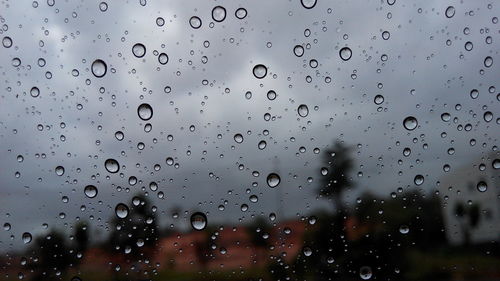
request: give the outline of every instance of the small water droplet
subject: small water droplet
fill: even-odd
[[[296,45],[293,50],[294,54],[298,57],[302,57],[304,53],[304,48],[300,45]]]
[[[307,116],[309,112],[309,110],[307,106],[308,105],[302,104],[298,107],[297,111],[300,117],[307,117]]]
[[[57,166],[55,169],[55,171],[56,175],[60,176],[64,175],[65,170],[63,166]]]
[[[194,29],[198,29],[202,26],[202,22],[200,18],[196,16],[192,16],[189,20],[189,22],[190,26]]]
[[[22,234],[22,240],[24,244],[27,244],[31,242],[32,241],[32,237],[31,233],[27,232],[26,232]]]
[[[107,159],[104,164],[105,164],[105,169],[110,173],[117,173],[119,171],[120,167],[118,162],[114,159],[110,159],[112,158],[108,159]]]
[[[307,9],[311,9],[316,5],[317,1],[318,0],[301,0],[301,3],[303,7]]]
[[[253,73],[256,78],[260,79],[264,78],[267,74],[267,67],[262,64],[256,64],[253,69]]]
[[[406,225],[401,225],[399,229],[399,230],[401,234],[405,234],[409,233],[409,227]]]
[[[141,43],[136,43],[132,48],[132,52],[134,56],[138,58],[142,58],[146,53],[146,47]]]
[[[9,48],[11,47],[13,43],[11,38],[7,36],[5,36],[2,40],[2,44],[5,48]]]
[[[416,118],[412,116],[409,116],[405,118],[403,122],[404,128],[410,131],[416,129],[418,125],[418,122]]]
[[[223,22],[226,17],[226,10],[224,7],[220,6],[217,6],[212,9],[212,19],[217,22]]]
[[[416,175],[414,179],[414,181],[415,185],[419,186],[423,184],[424,182],[424,177],[421,175]]]
[[[163,65],[167,64],[169,60],[169,58],[167,54],[165,53],[161,53],[158,57],[158,62]]]
[[[281,180],[279,175],[275,173],[272,173],[267,176],[267,183],[269,187],[273,188],[279,185]]]
[[[33,97],[38,97],[40,93],[40,91],[38,87],[32,87],[30,91],[30,95]]]
[[[374,98],[374,103],[377,105],[379,105],[383,103],[384,101],[384,97],[381,95],[376,95]]]
[[[87,185],[84,189],[84,193],[88,198],[92,198],[96,197],[98,193],[98,188],[93,185]]]
[[[115,132],[115,137],[118,141],[122,141],[124,138],[124,133],[122,131],[119,131]]]
[[[107,66],[105,62],[103,60],[99,59],[98,59],[94,61],[91,66],[91,70],[94,76],[98,78],[102,78],[106,74],[107,70]]]
[[[123,219],[127,217],[129,212],[129,210],[128,206],[122,203],[120,203],[116,205],[115,209],[115,213],[118,218]]]
[[[153,115],[153,111],[152,107],[148,104],[146,103],[144,103],[138,106],[137,112],[140,119],[146,121],[151,119]]]
[[[493,64],[493,58],[489,56],[487,56],[484,60],[484,66],[488,68],[492,66]]]
[[[445,16],[448,18],[452,18],[455,14],[455,10],[454,6],[448,6],[445,11]]]
[[[242,19],[244,19],[247,15],[247,10],[244,8],[238,8],[235,12],[235,17],[241,20]]]
[[[477,185],[477,187],[476,185],[478,191],[480,192],[484,192],[487,191],[487,187],[488,189],[486,182],[482,181],[480,181]]]
[[[342,60],[346,61],[350,59],[352,56],[352,52],[350,48],[348,47],[344,47],[340,49],[339,54]]]
[[[360,277],[364,280],[367,280],[371,278],[372,276],[372,271],[371,267],[367,266],[364,266],[360,268],[360,272],[359,273]]]
[[[238,143],[242,143],[243,141],[244,140],[242,135],[240,134],[235,134],[234,137],[234,141]]]

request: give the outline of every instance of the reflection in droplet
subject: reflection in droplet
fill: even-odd
[[[409,233],[409,227],[406,225],[401,225],[399,229],[399,230],[401,234],[405,234]]]
[[[212,19],[217,22],[223,22],[226,17],[226,10],[224,7],[220,6],[217,6],[212,9]]]
[[[487,191],[487,187],[488,189],[486,182],[482,181],[480,181],[477,185],[477,187],[476,185],[478,191],[480,192],[484,192]]]
[[[344,48],[340,49],[339,54],[342,60],[346,61],[350,59],[352,57],[352,53],[351,49],[347,47],[342,47]]]
[[[56,175],[60,176],[64,175],[65,170],[63,166],[57,166],[55,169],[55,171]]]
[[[258,143],[258,148],[261,150],[265,149],[267,145],[266,141],[262,140]]]
[[[91,70],[94,76],[98,78],[104,77],[107,71],[107,67],[106,63],[102,60],[100,59],[98,59],[94,61],[91,66]]]
[[[298,107],[297,111],[300,117],[307,117],[307,116],[309,112],[309,110],[307,106],[308,105],[302,104]]]
[[[192,16],[189,20],[189,23],[192,28],[197,29],[201,27],[202,23],[201,19],[200,18],[196,16]]]
[[[279,185],[281,180],[279,175],[275,173],[272,173],[267,176],[267,183],[269,187],[273,188]]]
[[[108,172],[113,173],[117,173],[119,171],[120,167],[118,162],[114,159],[110,159],[112,158],[105,160],[105,167]]]
[[[303,250],[304,255],[307,256],[307,257],[312,255],[312,249],[309,247],[304,247]]]
[[[256,64],[253,69],[253,73],[256,78],[260,79],[264,78],[267,74],[267,67],[262,64]]]
[[[200,212],[196,212],[192,214],[190,220],[192,228],[199,231],[204,230],[207,225],[207,219],[206,215]]]
[[[247,10],[244,8],[238,8],[235,12],[235,16],[239,19],[244,19],[247,15]]]
[[[423,184],[424,182],[424,177],[421,175],[416,175],[414,179],[414,181],[415,185],[419,186]]]
[[[96,197],[98,193],[98,188],[93,185],[87,185],[84,189],[84,193],[88,198],[92,198]]]
[[[129,212],[129,207],[122,203],[120,203],[116,205],[115,209],[115,213],[118,218],[123,219],[127,217]]]
[[[27,244],[31,242],[32,241],[32,237],[31,233],[27,232],[26,232],[22,234],[22,240],[24,244]]]
[[[142,58],[145,54],[146,52],[146,48],[143,44],[139,43],[136,43],[132,48],[132,52],[134,56],[138,58]]]
[[[303,7],[307,9],[311,9],[316,5],[317,1],[318,0],[301,0],[301,3]]]
[[[371,278],[372,276],[372,271],[371,267],[367,266],[364,266],[360,268],[360,272],[359,273],[360,277],[364,280],[367,280]]]
[[[455,8],[452,6],[448,6],[446,10],[445,9],[445,14],[447,18],[452,18],[455,14]]]
[[[153,114],[153,110],[151,106],[149,104],[145,103],[144,103],[140,105],[139,106],[137,110],[137,111],[139,118],[145,121],[146,121],[152,118]]]
[[[418,125],[418,122],[416,118],[412,116],[409,116],[405,118],[403,122],[404,128],[410,131],[416,129]]]

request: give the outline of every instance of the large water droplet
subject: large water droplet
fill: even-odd
[[[141,43],[136,43],[132,48],[132,52],[134,56],[138,58],[142,58],[146,53],[146,47]]]
[[[238,8],[235,12],[235,16],[239,19],[244,19],[247,15],[247,10],[244,8]]]
[[[60,176],[64,175],[65,170],[63,166],[57,166],[55,169],[55,171],[56,175]]]
[[[158,62],[163,65],[167,64],[169,60],[169,58],[167,54],[165,53],[161,53],[158,57]]]
[[[415,185],[419,186],[423,184],[424,182],[424,177],[421,175],[416,175],[414,179],[414,181]]]
[[[192,228],[199,231],[204,230],[207,225],[207,219],[206,215],[200,212],[196,212],[192,214],[190,220]]]
[[[405,118],[403,122],[404,128],[410,131],[416,129],[418,125],[418,122],[416,118],[412,116],[409,116]]]
[[[493,159],[492,166],[495,170],[496,169],[500,169],[500,159],[495,159],[494,161]]]
[[[30,95],[33,97],[38,97],[40,93],[40,91],[38,87],[32,87],[30,90]]]
[[[214,21],[219,22],[223,22],[226,17],[226,9],[223,7],[221,6],[217,6],[213,8],[212,13],[212,17]]]
[[[240,134],[235,134],[234,137],[235,142],[240,143],[244,142],[242,141],[244,140],[242,135]]]
[[[298,107],[297,111],[300,117],[306,117],[308,115],[309,111],[307,105],[303,104],[302,104]]]
[[[84,189],[84,193],[88,198],[92,198],[96,197],[98,193],[98,188],[93,185],[87,185]]]
[[[32,237],[31,233],[27,232],[26,232],[22,234],[22,240],[24,244],[27,244],[31,242],[32,241]]]
[[[102,60],[100,59],[98,59],[94,61],[91,66],[91,70],[94,76],[98,78],[99,78],[103,77],[106,73],[107,71],[107,67],[106,63]]]
[[[371,267],[367,266],[364,266],[360,268],[360,272],[359,273],[360,277],[364,280],[367,280],[371,278],[372,276],[372,271]]]
[[[120,167],[118,162],[114,159],[110,159],[112,158],[105,160],[105,166],[106,170],[110,173],[117,173],[119,171]]]
[[[196,16],[192,16],[189,20],[189,23],[192,28],[197,29],[201,27],[202,23],[201,19],[200,18]]]
[[[307,256],[307,257],[312,255],[312,249],[309,247],[304,247],[303,250],[304,255]]]
[[[281,180],[279,175],[275,173],[272,173],[267,176],[267,183],[269,187],[273,188],[279,185]]]
[[[5,48],[9,48],[11,47],[13,43],[12,44],[12,39],[10,37],[6,36],[2,39],[2,44]]]
[[[124,138],[124,133],[122,131],[119,131],[115,132],[115,137],[118,141],[122,141]]]
[[[269,90],[267,94],[267,98],[270,100],[274,100],[275,99],[277,95],[275,91],[273,90]]]
[[[261,150],[265,149],[267,145],[267,144],[265,140],[261,140],[258,144],[258,148]]]
[[[487,191],[487,187],[488,189],[486,182],[482,181],[480,181],[477,185],[477,187],[476,185],[478,191],[480,192],[484,192]]]
[[[409,233],[409,227],[406,225],[401,225],[399,229],[399,230],[401,234],[405,234]]]
[[[301,0],[301,3],[303,7],[307,9],[311,9],[316,5],[317,1],[318,0]]]
[[[445,11],[445,16],[448,18],[452,18],[455,14],[455,8],[452,6],[448,6]]]
[[[350,59],[352,56],[352,52],[350,48],[348,47],[344,47],[340,49],[339,54],[342,60],[346,61]]]
[[[377,105],[379,105],[383,103],[384,101],[384,97],[381,95],[376,95],[374,99],[374,103]]]
[[[123,219],[127,217],[129,212],[129,207],[122,203],[119,203],[115,208],[115,213],[117,217]]]
[[[260,79],[264,78],[267,74],[267,67],[262,64],[256,64],[253,69],[253,73],[256,78]]]
[[[145,103],[144,103],[140,105],[139,106],[137,110],[139,118],[145,121],[146,121],[152,118],[153,114],[153,110],[151,106],[149,104]]]
[[[304,48],[300,45],[296,45],[293,50],[294,54],[298,57],[302,57],[304,53]]]
[[[489,56],[487,56],[484,60],[484,66],[488,68],[492,66],[493,64],[493,58]]]

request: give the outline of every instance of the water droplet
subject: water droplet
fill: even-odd
[[[6,36],[2,39],[2,43],[5,48],[9,48],[11,47],[13,43],[11,38],[7,36]]]
[[[234,141],[238,143],[242,143],[243,141],[244,140],[242,135],[240,134],[235,134],[234,137]]]
[[[272,173],[267,176],[267,183],[269,187],[273,188],[279,185],[281,180],[279,175],[275,173]]]
[[[484,181],[480,181],[477,185],[477,187],[476,185],[478,191],[480,192],[484,192],[487,191],[487,185]]]
[[[142,58],[146,53],[146,48],[143,44],[139,43],[136,43],[132,48],[132,52],[134,56],[138,58]]]
[[[105,12],[108,8],[108,4],[106,2],[102,2],[99,4],[99,8],[101,12]]]
[[[122,131],[119,131],[115,132],[115,137],[118,141],[122,141],[124,138],[124,133]]]
[[[416,129],[418,125],[418,122],[416,118],[412,116],[409,116],[405,118],[403,122],[404,128],[410,131]]]
[[[98,78],[104,77],[107,71],[107,67],[106,63],[102,60],[100,59],[98,59],[94,61],[91,66],[91,70],[94,76]]]
[[[317,1],[318,0],[301,0],[301,3],[303,7],[307,9],[311,9],[316,5]]]
[[[244,19],[247,15],[247,10],[244,8],[238,8],[235,12],[235,14],[236,18],[240,19]]]
[[[344,47],[340,49],[339,54],[342,60],[346,61],[350,59],[352,57],[352,53],[351,49],[347,47]]]
[[[63,166],[57,166],[55,169],[55,171],[56,175],[60,176],[64,175],[65,170]]]
[[[253,73],[256,78],[260,79],[264,78],[267,74],[267,67],[262,64],[257,64],[259,65],[255,65],[253,69]]]
[[[476,89],[474,89],[470,91],[470,96],[473,100],[474,99],[478,98],[479,94],[479,91]]]
[[[139,106],[137,110],[137,111],[139,118],[145,121],[149,120],[151,119],[153,115],[153,110],[152,108],[149,104],[145,103],[144,103],[140,105]]]
[[[379,105],[383,103],[384,101],[384,97],[381,95],[376,95],[374,98],[374,103],[377,105]]]
[[[399,229],[399,230],[401,234],[405,234],[409,233],[409,227],[406,225],[401,225]]]
[[[309,247],[304,247],[303,250],[304,255],[307,256],[307,257],[312,255],[312,249]]]
[[[217,6],[212,9],[212,17],[214,21],[219,22],[223,22],[226,17],[226,10],[224,7],[220,6]]]
[[[190,26],[194,29],[197,29],[201,27],[202,23],[201,19],[200,18],[196,16],[192,16],[189,20],[189,22]]]
[[[293,50],[294,54],[298,57],[302,57],[304,53],[304,48],[300,45],[296,45]]]
[[[421,175],[416,175],[414,179],[414,181],[415,185],[419,186],[423,184],[424,182],[424,177]]]
[[[442,121],[447,122],[451,120],[451,115],[448,113],[445,113],[441,114],[441,117]]]
[[[30,90],[30,95],[33,97],[38,97],[40,93],[40,91],[38,87],[32,87]]]
[[[322,167],[320,171],[321,171],[321,175],[326,176],[328,173],[329,172],[327,168],[326,167]]]
[[[307,105],[303,104],[302,104],[298,107],[297,111],[300,117],[307,117],[307,116],[309,112]]]
[[[473,48],[473,43],[469,41],[467,41],[464,46],[465,50],[467,51],[471,51]]]
[[[120,167],[118,162],[114,159],[110,159],[112,158],[105,160],[105,166],[106,170],[110,173],[117,173],[119,171]]]
[[[258,202],[258,196],[254,195],[251,195],[249,198],[250,202],[254,203]]]
[[[448,6],[445,11],[445,16],[448,18],[452,18],[455,14],[455,8],[452,6]]]
[[[486,111],[483,116],[483,119],[487,122],[491,122],[493,119],[493,113],[490,111]]]
[[[275,91],[273,90],[271,90],[267,92],[267,97],[269,100],[273,100],[275,99],[277,95]]]
[[[87,185],[84,189],[84,193],[88,198],[92,198],[96,197],[98,193],[98,188],[93,185]]]
[[[492,66],[493,64],[493,58],[489,56],[487,56],[484,60],[484,66],[488,68]]]
[[[158,62],[163,65],[167,64],[169,60],[169,58],[167,54],[165,53],[161,53],[158,57]]]
[[[500,159],[495,159],[494,161],[493,159],[492,166],[495,170],[496,169],[500,169]]]
[[[240,208],[240,209],[242,212],[246,212],[248,209],[248,205],[246,204],[242,204]]]
[[[27,232],[26,232],[22,234],[22,240],[24,244],[27,244],[31,242],[32,241],[32,237],[31,233]]]
[[[161,27],[165,24],[165,20],[161,17],[158,17],[156,20],[156,22],[157,26]]]
[[[118,218],[123,219],[127,217],[129,212],[129,210],[128,206],[122,203],[120,203],[116,205],[115,209],[115,213]]]
[[[258,148],[261,150],[265,149],[267,145],[266,141],[262,140],[258,143]]]
[[[190,220],[192,228],[199,231],[204,230],[207,225],[207,219],[206,215],[200,212],[196,212],[192,214]]]
[[[372,271],[371,267],[367,266],[364,266],[360,268],[360,272],[359,273],[360,277],[364,280],[367,280],[371,278],[372,276]]]

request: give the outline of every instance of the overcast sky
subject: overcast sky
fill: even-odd
[[[199,210],[208,213],[209,222],[250,222],[251,216],[278,212],[278,199],[283,207],[282,218],[308,214],[313,210],[331,207],[331,203],[317,197],[315,190],[320,179],[321,155],[313,152],[316,147],[323,152],[338,139],[353,147],[355,191],[345,200],[350,202],[361,193],[368,192],[386,196],[400,187],[410,189],[417,173],[425,177],[421,190],[431,192],[440,188],[436,183],[444,176],[443,165],[449,164],[451,169],[485,162],[490,168],[499,140],[499,44],[498,3],[491,1],[398,1],[392,6],[383,1],[318,1],[313,9],[305,9],[299,1],[148,1],[143,7],[138,0],[119,3],[110,0],[105,11],[100,10],[99,1],[55,1],[53,7],[43,0],[37,3],[29,1],[5,1],[0,4],[1,39],[0,62],[0,224],[11,223],[10,231],[0,231],[0,246],[14,248],[20,244],[22,232],[41,233],[43,222],[54,228],[70,229],[77,217],[90,222],[104,234],[117,203],[129,203],[133,195],[146,192],[156,207],[160,223],[185,227],[190,214],[176,221],[171,220],[171,208],[178,207],[183,211]],[[101,79],[92,74],[91,67],[96,58],[106,62],[107,72]],[[148,103],[153,109],[153,116],[148,122],[138,118],[138,105]],[[108,173],[103,165],[107,158],[117,159],[121,167],[118,173]],[[266,183],[266,176],[273,172],[280,174],[281,184],[272,190]],[[226,9],[226,18],[220,23],[212,19],[212,9],[219,5]],[[252,71],[258,63],[267,66],[267,76],[257,80]],[[412,132],[404,128],[403,119],[413,115],[419,122]],[[97,198],[87,198],[82,189],[91,184],[99,188]],[[131,48],[137,43],[143,44],[147,51],[141,59],[134,56]],[[351,49],[352,57],[344,62],[338,52],[343,46]],[[198,16],[203,24],[197,29],[190,27],[189,19]],[[298,116],[297,107],[306,104],[310,113],[305,117]],[[237,8],[246,8],[247,16],[240,20],[234,15]],[[306,49],[300,58],[293,53],[296,44]],[[162,66],[158,59],[158,53],[168,54],[168,62]],[[444,14],[448,6],[453,6],[456,12],[450,19]],[[148,184],[153,181],[159,183],[158,191],[151,191]],[[122,142],[114,138],[117,130],[125,133]],[[178,167],[166,165],[166,157],[172,157]],[[55,175],[56,166],[64,166],[63,176]],[[277,93],[276,100],[267,99],[269,89]],[[449,123],[441,120],[443,112],[452,115]],[[132,175],[140,181],[131,187],[128,182]],[[234,140],[234,134],[244,135],[242,144]],[[39,96],[33,97],[30,92],[33,87],[39,88]],[[403,156],[404,147],[412,148],[410,157]],[[255,194],[259,199],[257,203],[249,202],[249,196]],[[487,123],[483,116],[488,111],[494,115]],[[264,150],[257,149],[261,140],[268,142]],[[373,101],[378,94],[384,97],[380,105]],[[228,204],[223,212],[217,209],[226,199]],[[164,26],[157,26],[157,17],[164,18]],[[241,204],[249,204],[247,213],[240,210]],[[145,132],[145,123],[152,124],[151,132]],[[478,98],[471,98],[473,88],[479,92]],[[473,47],[469,52],[465,46],[470,40]],[[318,62],[317,68],[309,63],[313,58]],[[384,30],[391,34],[383,39]]]

